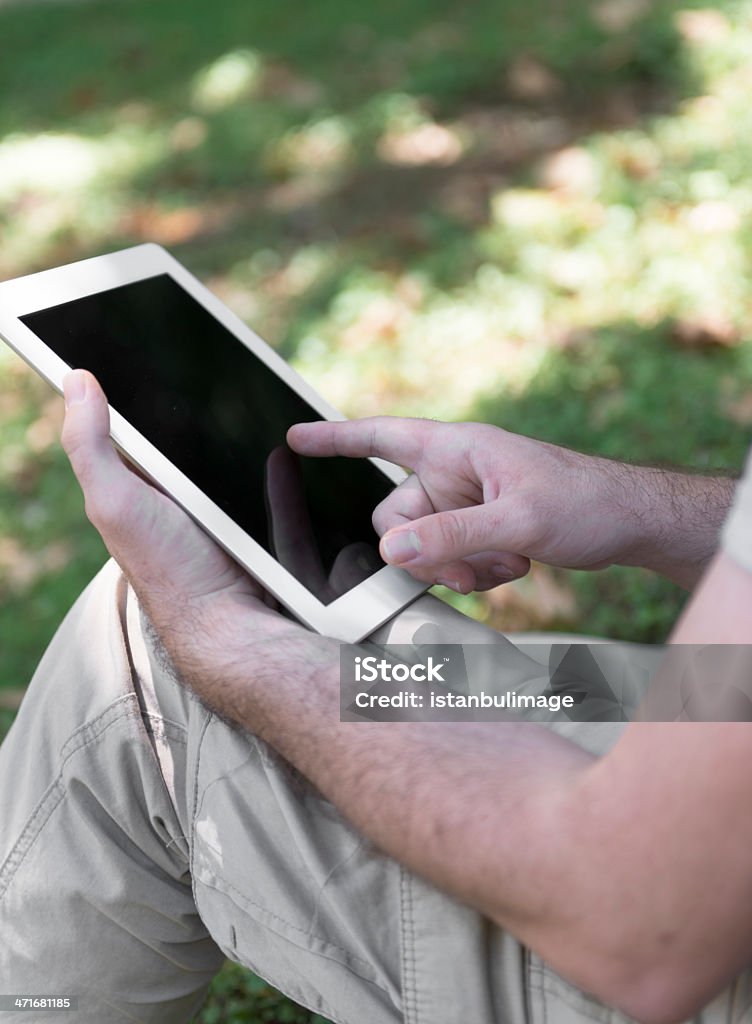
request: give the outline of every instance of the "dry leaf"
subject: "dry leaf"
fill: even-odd
[[[561,90],[561,83],[557,76],[544,64],[534,56],[522,54],[514,60],[507,71],[507,78],[510,89],[514,96],[526,100],[538,100],[550,98],[558,94]]]

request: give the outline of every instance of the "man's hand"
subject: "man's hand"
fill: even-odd
[[[250,667],[265,659],[273,665],[285,657],[288,670],[299,656],[310,662],[318,655],[336,660],[336,644],[313,634],[274,611],[274,603],[257,584],[172,501],[126,466],[113,447],[109,435],[108,403],[96,379],[87,370],[70,373],[64,382],[66,410],[62,441],[84,494],[87,515],[134,588],[144,608],[181,675],[207,703],[249,727],[252,720]]]
[[[733,495],[733,482],[629,465],[587,455],[481,424],[382,417],[342,422],[320,422],[295,425],[288,433],[288,444],[299,453],[310,456],[378,457],[413,470],[413,474],[393,491],[374,513],[374,527],[382,535],[381,554],[387,562],[403,567],[422,582],[441,582],[461,592],[487,589],[527,573],[531,558],[556,566],[594,570],[616,563],[651,567],[688,587],[695,582],[716,547],[717,534]]]

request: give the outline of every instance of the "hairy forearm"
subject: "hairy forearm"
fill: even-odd
[[[230,664],[225,657],[221,674],[209,676],[203,658],[198,669],[174,648],[177,671],[209,706],[260,736],[308,778],[375,845],[459,899],[510,926],[550,911],[551,898],[558,882],[552,861],[553,837],[549,833],[548,815],[557,798],[594,759],[579,747],[532,723],[341,722],[338,642],[314,635],[290,623],[268,641],[256,641]],[[211,636],[212,620],[203,623]]]
[[[240,665],[230,687],[236,694],[232,713],[291,762],[377,847],[457,899],[472,906],[523,941],[574,982],[629,1010],[631,994],[638,995],[644,967],[633,921],[602,914],[601,907],[614,882],[614,863],[608,873],[600,870],[604,856],[589,843],[589,812],[582,797],[597,760],[574,744],[533,723],[342,723],[340,719],[337,653],[324,638],[304,639],[292,635],[261,653],[251,674]],[[229,678],[225,674],[221,691],[227,696]],[[599,871],[587,871],[590,860]]]
[[[534,724],[510,721],[501,723],[341,723],[336,662],[323,656],[318,666],[304,670],[294,679],[288,670],[283,686],[272,658],[265,663],[252,686],[247,714],[254,731],[297,767],[375,845],[439,887],[522,936],[535,938],[542,922],[548,930],[556,927],[557,903],[568,904],[573,897],[561,883],[561,865],[557,864],[555,825],[558,803],[572,789],[594,758],[579,747]]]
[[[232,714],[289,760],[377,847],[459,900],[473,906],[528,945],[571,981],[639,1019],[661,1021],[694,1011],[730,976],[723,954],[704,955],[708,923],[715,929],[724,920],[725,906],[695,897],[699,881],[711,874],[710,866],[682,860],[687,812],[676,794],[699,793],[699,804],[718,809],[717,835],[728,831],[723,802],[702,790],[708,770],[672,769],[668,742],[661,739],[647,750],[667,753],[654,773],[645,749],[631,762],[618,748],[599,760],[546,729],[530,723],[341,723],[336,644],[291,633],[261,652],[252,673],[239,662],[236,671],[222,678],[223,700],[233,691]],[[671,880],[653,868],[656,848],[674,868]],[[697,919],[665,943],[691,904]],[[648,820],[636,827],[638,809]]]
[[[624,542],[617,559],[619,564],[648,568],[660,573],[687,589],[694,587],[718,548],[719,532],[732,502],[736,481],[729,477],[696,475],[684,472],[598,460],[607,499],[624,525]]]

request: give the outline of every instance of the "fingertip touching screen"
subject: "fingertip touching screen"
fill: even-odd
[[[22,316],[20,320],[71,367],[89,369],[100,381],[113,407],[214,502],[324,604],[328,604],[383,567],[371,518],[374,508],[393,489],[393,482],[368,460],[300,458],[285,443],[286,431],[292,424],[322,417],[298,394],[168,274],[162,274]]]

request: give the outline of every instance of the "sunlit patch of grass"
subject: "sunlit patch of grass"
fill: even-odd
[[[250,49],[240,49],[224,54],[196,74],[193,81],[191,98],[194,107],[199,111],[212,112],[229,106],[254,95],[260,85],[263,75],[263,61],[258,53]]]
[[[116,132],[93,139],[70,133],[44,133],[32,135],[12,135],[0,142],[0,202],[8,202],[26,194],[53,195],[85,190],[87,196],[103,178],[110,187],[119,181],[127,181],[143,167],[164,157],[164,142],[159,132],[152,133],[126,125]]]
[[[673,112],[621,131],[594,134],[547,157],[534,168],[535,186],[504,188],[492,199],[489,224],[473,240],[480,263],[472,279],[454,290],[436,286],[427,273],[396,274],[355,271],[345,274],[323,313],[299,339],[297,363],[348,411],[383,411],[462,416],[485,391],[519,394],[534,379],[546,351],[566,344],[579,332],[630,320],[648,329],[669,320],[676,323],[675,336],[679,343],[733,345],[752,335],[747,222],[752,203],[746,156],[750,127],[746,68],[752,55],[752,37],[747,41],[749,8],[741,4],[732,23],[724,14],[687,11],[677,17],[702,94]],[[405,96],[392,109],[395,138],[407,137],[430,123],[421,107]],[[723,126],[725,151],[718,154],[719,125]],[[729,109],[744,108],[744,117],[725,117]]]
[[[0,142],[0,217],[3,222],[0,268],[9,276],[62,249],[65,253],[98,248],[113,234],[133,199],[126,186],[133,176],[164,159],[167,152],[167,142],[162,132],[146,126],[126,123],[111,132],[92,138],[80,134],[51,132],[12,135]]]
[[[288,131],[266,149],[264,159],[267,167],[272,175],[285,177],[294,174],[305,174],[326,172],[341,168],[347,164],[352,156],[351,130],[345,118],[330,116]]]

